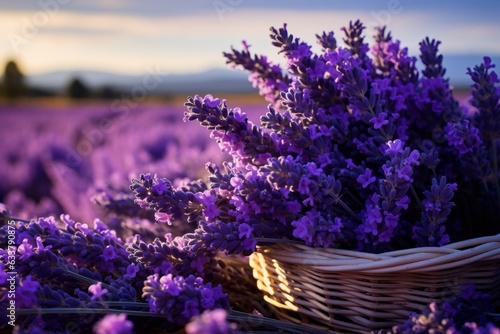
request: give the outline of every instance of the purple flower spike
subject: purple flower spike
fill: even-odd
[[[457,188],[457,184],[448,184],[445,177],[441,177],[439,182],[435,179],[433,179],[431,189],[425,192],[426,199],[422,203],[424,207],[421,220],[417,225],[413,227],[413,237],[417,242],[417,246],[442,246],[450,242],[449,234],[445,234],[447,218],[450,213],[454,203],[451,201]]]
[[[191,275],[186,278],[179,276],[174,277],[171,273],[161,277],[157,274],[148,277],[144,284],[143,293],[143,297],[149,300],[150,311],[154,313],[159,313],[165,316],[168,321],[183,325],[187,323],[192,317],[201,314],[205,309],[204,305],[209,308],[228,308],[228,304],[227,295],[223,293],[221,286],[213,287],[211,283],[204,283],[202,279]]]

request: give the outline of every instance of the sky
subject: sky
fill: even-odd
[[[212,0],[184,1],[154,0],[48,0],[24,1],[0,0],[0,62],[4,63],[9,59],[16,59],[25,75],[60,70],[98,70],[130,74],[141,74],[151,69],[167,74],[203,71],[210,68],[222,68],[226,66],[222,53],[232,47],[241,48],[241,41],[246,39],[255,53],[268,55],[271,60],[278,62],[283,61],[269,41],[269,28],[287,24],[289,33],[313,45],[315,51],[320,51],[315,41],[315,34],[332,30],[342,46],[340,28],[348,25],[350,20],[360,19],[366,26],[365,34],[370,44],[375,26],[387,25],[394,38],[400,40],[403,46],[407,46],[411,55],[418,56],[418,42],[428,36],[442,41],[440,51],[445,55],[467,54],[500,55],[500,1],[403,0],[319,1]]]

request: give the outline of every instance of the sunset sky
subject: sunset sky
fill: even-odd
[[[340,45],[342,34],[339,28],[348,24],[350,20],[361,19],[367,27],[366,35],[370,44],[374,26],[386,24],[393,33],[393,37],[409,48],[411,55],[418,55],[418,42],[427,36],[442,40],[441,50],[443,54],[474,54],[500,56],[500,1],[477,0],[472,2],[414,0],[354,1],[290,1],[210,0],[189,1],[123,0],[54,0],[22,1],[0,0],[0,63],[12,58],[17,59],[25,73],[36,73],[64,69],[103,70],[113,72],[136,74],[144,73],[150,67],[160,68],[163,73],[195,72],[214,67],[225,68],[222,51],[228,51],[232,45],[239,48],[242,38],[252,45],[252,51],[261,54],[273,55],[272,59],[281,60],[269,42],[268,31],[270,26],[280,27],[286,21],[289,32],[314,45],[318,52],[314,34],[334,30]]]

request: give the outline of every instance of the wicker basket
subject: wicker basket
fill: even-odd
[[[265,295],[264,299],[273,306],[278,317],[284,320],[305,323],[331,333],[369,333],[374,330],[391,328],[394,324],[405,323],[411,311],[419,311],[432,302],[443,300],[458,293],[462,284],[475,283],[477,289],[492,294],[494,302],[500,303],[500,234],[495,236],[476,238],[439,247],[416,248],[377,254],[335,249],[317,249],[298,244],[280,243],[267,246],[259,246],[257,252],[251,255],[250,262],[258,287]]]

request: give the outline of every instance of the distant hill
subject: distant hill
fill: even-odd
[[[217,93],[221,92],[234,93],[243,93],[256,91],[248,80],[248,74],[242,71],[237,71],[229,69],[211,69],[206,71],[197,73],[160,75],[158,86],[150,94],[205,94],[210,92]],[[141,75],[129,75],[99,71],[94,71],[77,70],[73,71],[57,71],[26,76],[27,81],[30,86],[37,87],[42,87],[57,92],[62,92],[73,78],[78,78],[86,85],[91,88],[112,87],[125,92],[132,90],[134,86],[141,86],[144,79],[149,74]],[[149,83],[153,83],[152,79]]]
[[[162,75],[160,84],[150,94],[200,94],[225,92],[230,93],[245,93],[256,92],[247,78],[248,74],[242,70],[220,69],[212,69],[197,73]],[[78,78],[91,88],[100,88],[104,86],[109,86],[124,91],[130,91],[135,85],[141,85],[145,75],[128,75],[98,71],[90,71],[78,70],[74,71],[58,71],[27,76],[28,85],[61,92],[67,87],[71,79]],[[444,55],[444,65],[447,69],[446,77],[450,78],[450,83],[457,88],[468,87],[471,83],[470,78],[466,75],[467,67],[473,67],[482,62],[483,55]],[[500,67],[500,55],[491,55],[492,61]],[[417,63],[421,66],[420,59]]]

